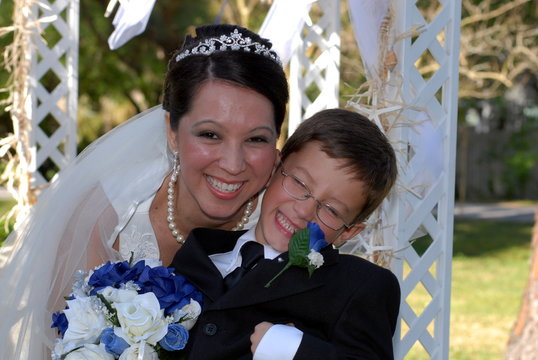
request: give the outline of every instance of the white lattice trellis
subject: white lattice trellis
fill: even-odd
[[[312,5],[311,13],[319,13],[319,17],[311,17],[311,21],[306,23],[296,42],[297,47],[290,61],[290,75],[289,79],[290,89],[289,126],[288,131],[289,135],[294,131],[301,121],[319,111],[324,109],[338,106],[339,71],[340,61],[340,1],[328,0],[320,0]],[[314,23],[312,18],[317,19]]]
[[[409,34],[396,40],[393,45],[399,61],[393,72],[392,90],[387,91],[381,108],[374,107],[373,113],[381,114],[393,126],[387,134],[398,149],[400,175],[397,189],[384,204],[382,209],[383,239],[396,251],[390,265],[400,281],[402,292],[401,310],[394,342],[396,359],[412,358],[421,359],[448,359],[453,218],[458,70],[459,30],[461,0],[451,0],[424,2],[395,0],[393,6],[395,35]],[[337,105],[337,96],[330,97],[328,92],[312,100],[312,84],[327,86],[321,65],[308,59],[307,50],[313,42],[307,36],[313,31],[318,37],[322,32],[318,24],[307,26],[302,36],[304,42],[290,62],[290,134],[298,123],[316,111]],[[438,150],[442,157],[443,168],[433,181],[416,186],[416,169],[409,165],[419,149],[415,148],[416,127],[422,121],[428,122],[437,136],[441,139]],[[319,7],[325,12],[320,18],[340,23],[338,1],[318,1]],[[433,60],[438,65],[435,71],[424,76],[419,72],[420,60]],[[327,56],[334,56],[333,60],[325,58],[323,64],[338,64],[340,56],[321,46]],[[339,25],[323,23],[323,29],[330,29],[333,33],[325,32],[327,37],[337,37]],[[424,16],[424,6],[437,5],[434,15]],[[323,46],[331,45],[338,51],[338,41],[322,41]],[[337,90],[338,84],[333,77],[329,91]],[[421,28],[412,35],[409,30]],[[320,80],[310,80],[321,74]]]
[[[30,91],[32,99],[32,130],[31,146],[35,152],[30,170],[32,174],[32,183],[34,187],[45,185],[55,173],[65,167],[76,155],[76,134],[78,71],[78,50],[79,2],[75,0],[61,0],[51,1],[43,0],[33,8],[36,18],[44,18],[49,20],[42,22],[42,33],[33,37],[33,49]]]
[[[399,45],[400,62],[399,71],[402,75],[401,95],[403,102],[417,109],[424,108],[425,115],[409,108],[402,113],[404,118],[419,120],[424,116],[440,134],[441,144],[438,144],[444,167],[439,177],[427,186],[421,194],[414,191],[400,191],[397,200],[392,203],[392,219],[396,222],[397,243],[396,248],[403,249],[392,264],[392,268],[401,280],[402,300],[398,333],[400,340],[395,342],[395,357],[400,360],[410,352],[418,358],[448,359],[449,349],[450,295],[453,228],[453,219],[456,143],[459,33],[461,2],[457,0],[445,0],[437,2],[436,11],[425,17],[420,3],[414,1],[396,2],[400,30],[404,32],[418,25],[422,26],[419,34],[402,40]],[[401,188],[410,188],[416,175],[412,168],[406,166],[414,156],[412,137],[413,126],[400,127],[400,143],[407,144],[399,159],[404,169],[399,178]],[[424,58],[430,58],[438,65],[436,71],[423,76],[417,67]],[[427,234],[417,239],[414,246],[408,246],[417,230]]]

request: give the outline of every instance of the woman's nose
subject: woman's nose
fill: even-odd
[[[229,173],[235,175],[240,173],[245,170],[246,166],[245,156],[244,151],[240,145],[230,144],[223,147],[219,163],[220,167]]]

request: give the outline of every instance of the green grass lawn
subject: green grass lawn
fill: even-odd
[[[455,226],[451,309],[450,360],[488,360],[503,359],[508,336],[519,309],[522,294],[527,278],[529,269],[530,247],[532,224],[525,224],[472,220],[474,221],[456,221]],[[13,202],[0,201],[0,215],[12,206]],[[417,293],[414,300],[420,303],[427,294]],[[408,359],[425,359],[429,356],[416,354]],[[6,235],[0,230],[0,243]]]
[[[460,360],[503,359],[509,335],[518,313],[523,292],[529,272],[530,244],[533,224],[525,224],[485,221],[457,221],[455,225],[453,269],[451,305],[450,359]]]

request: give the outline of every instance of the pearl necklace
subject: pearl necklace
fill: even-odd
[[[168,226],[172,234],[176,240],[179,244],[183,244],[185,242],[185,238],[183,234],[179,231],[175,222],[175,207],[176,203],[175,194],[175,185],[179,174],[180,168],[177,157],[174,160],[174,165],[168,185],[167,196],[167,218]],[[232,231],[242,230],[244,226],[248,221],[252,212],[253,202],[251,198],[247,203],[244,213],[242,217],[235,227],[232,228]]]

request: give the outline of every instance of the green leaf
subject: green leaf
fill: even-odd
[[[307,228],[301,230],[294,234],[288,246],[289,256],[289,262],[293,265],[304,267],[308,266],[309,264],[307,257],[310,251],[309,244],[309,234],[310,230]]]
[[[264,287],[269,288],[273,281],[277,278],[286,270],[293,265],[296,266],[309,268],[308,269],[310,277],[315,268],[309,264],[307,256],[310,250],[309,246],[310,238],[310,231],[307,227],[295,233],[292,237],[288,246],[289,258],[288,262],[283,269],[268,282]]]
[[[117,312],[115,308],[112,305],[102,294],[99,293],[95,295],[103,302],[103,303],[108,310],[109,313],[108,317],[107,315],[108,320],[112,322],[114,326],[120,326],[119,321],[117,316]]]

